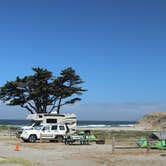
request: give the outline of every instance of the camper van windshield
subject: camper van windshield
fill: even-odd
[[[29,122],[25,125],[28,126],[34,126],[32,127],[39,126],[41,123],[41,121],[27,121]]]
[[[36,126],[40,126],[41,122],[42,121],[38,121],[34,122],[33,126],[36,127]]]
[[[36,121],[26,121],[28,122],[24,125],[28,126],[32,126],[35,122]]]
[[[40,126],[35,126],[34,128],[35,130],[39,130],[44,126],[42,125],[38,125]]]

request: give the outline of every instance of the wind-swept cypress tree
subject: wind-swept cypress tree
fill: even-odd
[[[60,76],[57,77],[53,76],[52,72],[46,69],[41,68],[37,67],[39,68],[33,68],[34,74],[32,75],[26,76],[22,78],[18,77],[17,77],[15,81],[10,81],[5,84],[0,90],[0,99],[8,105],[18,105],[22,107],[27,109],[30,113],[50,113],[54,110],[56,110],[59,115],[60,111],[60,108],[65,105],[69,104],[73,104],[77,101],[79,101],[82,99],[77,96],[83,95],[82,94],[85,90],[80,87],[79,85],[83,83],[79,75],[76,74],[75,70],[70,67],[65,69],[61,71]]]

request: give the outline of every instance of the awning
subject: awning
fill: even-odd
[[[166,132],[153,132],[154,135],[159,139],[166,140]]]

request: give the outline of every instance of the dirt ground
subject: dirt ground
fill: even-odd
[[[166,160],[166,151],[156,150],[150,150],[149,154],[145,149],[116,149],[114,153],[112,153],[112,147],[110,144],[98,145],[94,143],[90,145],[66,145],[62,143],[24,143],[17,140],[13,138],[5,137],[0,137],[0,158],[11,158],[11,157],[24,159],[30,161],[35,161],[36,165],[45,166],[70,166],[68,165],[77,166],[83,166],[87,165],[96,166],[153,166],[151,165],[158,166],[165,166]],[[24,164],[17,163],[3,163],[2,166],[20,166]],[[19,143],[19,151],[15,151],[15,147],[16,143]]]

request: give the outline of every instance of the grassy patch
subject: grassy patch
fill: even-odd
[[[16,158],[13,157],[9,158],[4,158],[1,160],[0,161],[0,166],[2,164],[6,164],[4,163],[9,164],[19,164],[23,166],[39,166],[39,163],[34,162],[20,158]]]
[[[148,136],[152,134],[152,132],[150,131],[128,131],[123,130],[119,131],[93,131],[93,135],[94,133],[97,137],[103,139],[101,138],[106,139],[111,139],[113,137],[121,139],[128,139],[130,138],[137,139],[143,136]]]
[[[150,131],[128,131],[122,130],[120,131],[93,131],[93,134],[96,135],[97,139],[103,139],[107,142],[105,143],[111,144],[113,136],[115,139],[117,144],[134,145],[135,145],[136,141],[142,137],[150,136],[153,133]]]
[[[10,130],[8,129],[13,130],[17,130],[18,127],[9,125],[0,125],[0,130]]]

